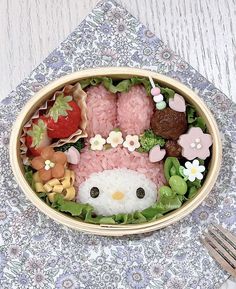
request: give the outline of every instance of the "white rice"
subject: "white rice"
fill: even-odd
[[[124,169],[105,170],[102,172],[90,174],[92,175],[80,185],[79,190],[77,194],[77,202],[86,203],[91,204],[94,208],[94,212],[99,215],[107,216],[120,213],[131,213],[137,211],[141,211],[146,208],[152,205],[156,201],[157,197],[157,189],[155,183],[150,180],[143,174],[135,171],[124,168]],[[99,190],[99,196],[96,198],[92,198],[90,195],[90,191],[92,187],[97,187]],[[114,200],[111,195],[117,192],[124,192],[124,198],[121,200]],[[143,199],[139,199],[136,194],[136,190],[141,187],[145,190],[145,195]]]

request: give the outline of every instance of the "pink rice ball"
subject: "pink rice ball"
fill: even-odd
[[[87,116],[88,120],[87,129],[88,136],[89,138],[97,134],[104,136],[102,137],[107,137],[111,131],[117,126],[117,96],[105,89],[103,85],[96,86],[92,86],[87,89],[87,98],[86,102],[87,106]]]
[[[117,117],[119,126],[124,135],[131,134],[138,134],[136,135],[142,134],[145,130],[150,128],[150,120],[153,114],[154,110],[154,105],[151,97],[147,95],[145,88],[141,85],[136,85],[131,88],[128,92],[119,93],[118,97],[117,106]]]
[[[72,168],[75,172],[76,176],[76,185],[77,187],[90,177],[89,176],[93,173],[101,172],[105,170],[109,170],[119,168],[125,168],[133,170],[143,174],[157,185],[157,190],[161,186],[166,183],[164,175],[163,166],[163,162],[151,163],[147,153],[142,153],[134,152],[130,153],[126,148],[120,146],[118,147],[109,149],[105,151],[91,151],[86,147],[81,151],[81,155],[80,162],[76,165],[72,166]]]

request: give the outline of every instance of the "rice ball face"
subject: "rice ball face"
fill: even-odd
[[[79,190],[77,194],[76,201],[80,203],[87,203],[94,207],[94,212],[98,215],[108,216],[121,213],[132,213],[136,211],[141,211],[155,203],[157,200],[157,186],[143,174],[135,171],[123,168],[125,169],[121,169],[105,170],[102,172],[91,174],[91,176],[79,186]]]

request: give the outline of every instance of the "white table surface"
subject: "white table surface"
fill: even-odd
[[[185,0],[116,0],[138,18],[151,30],[202,74],[232,99],[236,102],[236,0],[199,0],[195,1]],[[0,73],[1,77],[0,98],[4,98],[25,77],[77,26],[96,4],[98,0],[0,0]],[[229,281],[222,288],[236,289],[236,283]]]

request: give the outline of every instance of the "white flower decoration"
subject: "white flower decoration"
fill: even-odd
[[[188,177],[188,180],[192,182],[196,179],[202,180],[203,178],[203,174],[201,173],[205,171],[205,167],[203,165],[199,165],[199,162],[196,158],[192,163],[188,161],[188,162],[185,163],[185,167],[183,171],[183,174]]]
[[[118,145],[123,143],[124,139],[123,141],[122,133],[119,131],[112,131],[109,133],[109,137],[107,138],[107,142],[109,145],[110,143],[113,148],[114,148],[118,146]]]
[[[103,146],[106,142],[107,141],[103,138],[102,137],[100,134],[96,134],[94,137],[89,140],[89,141],[91,145],[91,150],[102,150],[103,148]]]
[[[55,165],[55,163],[54,163],[49,160],[45,160],[45,164],[44,169],[47,170],[48,170],[54,167]]]
[[[137,135],[127,135],[124,143],[123,144],[124,147],[128,148],[129,151],[132,152],[136,149],[140,147],[139,138]]]

